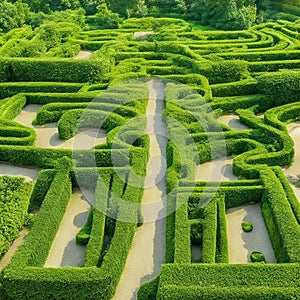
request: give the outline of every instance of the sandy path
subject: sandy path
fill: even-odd
[[[205,163],[197,166],[195,174],[195,180],[196,182],[200,181],[209,182],[214,181],[212,182],[227,181],[236,180],[239,178],[233,174],[232,171],[233,160],[232,158],[224,157],[224,158]]]
[[[195,262],[201,259],[202,255],[202,247],[198,245],[197,246],[193,245],[191,247],[191,257],[193,262]]]
[[[165,137],[167,136],[166,126],[162,119],[162,113],[164,109],[164,102],[159,100],[164,99],[164,86],[160,81],[154,80],[149,81],[149,89],[150,95],[147,110],[147,127],[146,131],[150,136],[150,159],[147,168],[148,169],[142,203],[142,212],[145,219],[144,225],[137,229],[134,238],[131,250],[130,250],[122,276],[113,300],[131,300],[136,298],[138,288],[144,283],[156,277],[160,272],[161,266],[164,262],[165,250],[165,219],[161,217],[165,216],[165,201],[164,197],[166,193],[165,175],[166,171],[166,164],[165,155],[167,140]]]
[[[147,31],[145,32],[134,32],[134,38],[137,39],[147,39],[149,35],[153,34],[155,32],[151,31]]]
[[[89,211],[91,206],[85,199],[81,191],[76,191],[71,197],[70,201],[68,205],[57,233],[51,248],[47,259],[44,267],[79,267],[83,266],[85,253],[85,246],[79,245],[76,244],[76,235],[81,228],[85,225]],[[87,199],[91,199],[90,195]],[[86,194],[87,193],[85,190],[84,194]]]
[[[260,204],[249,204],[227,210],[227,230],[229,245],[229,262],[232,264],[244,264],[250,262],[250,254],[254,251],[261,251],[265,256],[267,263],[276,263],[276,259],[274,253],[269,237],[261,212]],[[241,225],[245,221],[253,223],[253,231],[249,233],[243,232]]]
[[[33,126],[32,122],[36,117],[37,112],[41,107],[41,105],[27,105],[22,111],[15,119],[14,121],[28,127],[32,128],[36,131],[37,137],[35,145],[39,148],[57,148],[68,149],[87,150],[92,148],[96,145],[102,144],[106,143],[106,134],[103,130],[99,130],[95,128],[87,128],[83,129],[74,137],[66,141],[59,138],[58,132],[57,123],[53,123],[42,126]]]
[[[231,128],[238,131],[245,130],[249,130],[249,127],[248,127],[241,123],[239,118],[238,116],[234,114],[229,114],[231,115],[226,115],[222,116],[219,118],[218,119],[219,122],[230,127]]]
[[[15,176],[24,178],[26,182],[35,181],[38,175],[38,170],[32,168],[22,167],[17,166],[7,163],[1,162],[0,165],[0,176]]]
[[[294,146],[295,152],[294,160],[291,165],[283,169],[286,176],[290,176],[295,177],[300,174],[300,148],[299,150],[300,142],[300,122],[293,122],[288,125],[288,130],[291,137],[294,141],[295,147]],[[300,202],[300,188],[298,188],[293,184],[291,184],[291,186],[299,202]]]
[[[93,52],[94,51],[85,50],[81,50],[77,56],[76,55],[75,59],[88,59],[92,56]]]
[[[23,242],[24,242],[25,238],[29,231],[27,228],[24,228],[19,234],[18,238],[12,243],[11,247],[8,251],[3,257],[0,262],[0,272],[9,264],[11,260],[15,253]]]

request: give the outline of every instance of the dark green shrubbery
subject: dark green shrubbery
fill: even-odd
[[[263,253],[256,251],[255,251],[251,253],[250,256],[251,262],[255,262],[253,263],[260,262],[266,262],[265,259],[265,257]]]
[[[262,200],[262,212],[269,234],[276,257],[277,261],[283,263],[300,262],[300,248],[296,246],[298,245],[300,237],[300,229],[290,204],[286,196],[282,186],[279,180],[271,170],[267,169],[268,170],[260,171],[262,180],[263,180],[264,192]]]
[[[217,264],[192,264],[186,265],[172,264],[168,264],[163,266],[160,278],[157,299],[163,300],[198,299],[200,294],[201,299],[241,299],[245,300],[250,299],[270,300],[275,298],[282,299],[297,298],[299,291],[298,279],[299,271],[299,264],[291,264],[287,265],[277,264],[251,264],[239,265]]]
[[[210,69],[203,71],[203,74],[208,77],[210,84],[224,83],[229,82],[238,81],[248,76],[248,66],[247,62],[239,60],[230,60],[228,61],[224,61],[213,63]]]
[[[84,245],[88,244],[91,234],[92,229],[93,215],[94,210],[92,209],[91,209],[88,216],[86,223],[77,234],[76,237],[76,243],[80,245]]]
[[[293,102],[299,101],[300,93],[300,76],[299,71],[284,71],[282,72],[270,73],[262,76],[258,78],[258,89],[262,92],[260,93],[265,93],[269,95],[273,100],[275,105],[281,105]]]

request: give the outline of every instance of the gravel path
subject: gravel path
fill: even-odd
[[[76,243],[76,235],[81,228],[85,225],[91,205],[85,199],[82,192],[76,191],[71,197],[70,201],[67,207],[61,223],[51,248],[47,259],[44,267],[82,267],[84,262],[85,250],[86,246],[78,245]],[[90,195],[87,199],[91,199]],[[84,194],[87,195],[86,192],[85,190]]]
[[[151,31],[147,31],[145,32],[134,32],[134,38],[137,39],[147,39],[149,35],[153,34],[155,32]]]
[[[227,210],[227,228],[229,247],[229,262],[232,264],[245,264],[250,262],[250,254],[254,251],[262,252],[265,256],[267,263],[276,263],[276,259],[274,253],[269,237],[261,212],[260,204],[249,204]],[[241,225],[245,221],[253,223],[253,231],[249,233],[243,232]]]
[[[102,130],[94,128],[87,128],[83,129],[74,137],[66,141],[59,138],[58,132],[57,123],[53,123],[42,126],[33,126],[32,122],[36,117],[37,112],[41,107],[41,105],[27,105],[22,111],[15,119],[14,121],[28,127],[32,128],[36,131],[37,137],[35,145],[39,148],[59,148],[66,149],[87,150],[92,148],[96,145],[102,144],[106,143],[106,133]]]
[[[93,52],[94,51],[85,50],[81,50],[83,51],[80,51],[78,55],[74,58],[76,59],[88,59],[92,56]]]
[[[156,277],[160,272],[161,266],[164,262],[165,252],[165,219],[161,217],[165,216],[165,203],[166,185],[165,181],[166,165],[165,155],[167,140],[165,137],[167,136],[166,126],[162,119],[162,113],[164,109],[164,102],[159,100],[164,99],[164,86],[159,80],[151,80],[149,83],[149,101],[147,109],[147,120],[148,120],[146,132],[150,135],[150,155],[144,193],[142,201],[142,212],[145,219],[145,224],[136,230],[132,246],[127,259],[126,265],[113,300],[131,300],[136,298],[138,288],[144,283]]]
[[[249,130],[249,127],[248,127],[241,123],[239,118],[238,116],[234,114],[229,114],[231,115],[226,115],[222,116],[219,118],[218,119],[219,122],[230,127],[231,128],[238,131],[245,130]]]

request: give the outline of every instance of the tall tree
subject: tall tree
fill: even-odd
[[[14,28],[20,27],[19,26],[19,22],[18,13],[17,9],[15,5],[9,2],[5,1],[4,1],[0,3],[0,31],[6,32]]]
[[[230,0],[226,1],[218,0],[195,0],[192,6],[193,15],[195,19],[200,20],[203,24],[210,25],[220,29],[226,29],[230,30],[241,29],[248,29],[254,22],[256,18],[256,9],[255,0]]]

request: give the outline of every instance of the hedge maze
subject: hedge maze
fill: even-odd
[[[300,22],[281,21],[258,25],[247,31],[200,31],[181,19],[127,19],[119,29],[82,31],[66,36],[62,43],[79,44],[81,49],[94,51],[88,61],[61,57],[15,58],[11,54],[17,39],[26,38],[25,29],[16,30],[19,36],[8,36],[0,48],[0,151],[1,161],[11,164],[39,168],[39,176],[34,184],[7,177],[0,178],[1,227],[0,256],[6,252],[25,218],[24,207],[36,214],[28,236],[8,266],[1,272],[0,299],[111,299],[118,285],[137,226],[142,226],[143,219],[137,206],[124,205],[118,202],[118,197],[129,203],[142,202],[143,189],[129,183],[136,173],[145,177],[149,148],[149,137],[145,134],[148,93],[146,82],[153,76],[165,81],[165,109],[164,114],[169,136],[167,151],[167,175],[166,260],[159,277],[140,287],[138,299],[298,299],[300,292],[300,204],[282,168],[293,163],[295,147],[286,125],[300,120]],[[260,203],[263,217],[276,258],[277,264],[252,263],[246,264],[230,264],[226,223],[226,210],[250,203]],[[44,265],[73,190],[84,187],[96,194],[86,225],[77,236],[77,241],[87,247],[82,268],[45,268]],[[33,123],[36,127],[56,122],[59,136],[63,141],[75,137],[81,128],[91,127],[106,130],[107,142],[88,150],[39,148],[35,146],[36,131],[13,121],[23,108],[32,104],[41,106]],[[233,156],[233,173],[240,178],[235,181],[195,181],[195,162],[200,165],[224,157]],[[235,114],[248,129],[237,131],[217,121],[219,116]],[[146,40],[133,38],[133,33],[139,31],[153,31]],[[201,256],[196,260],[192,258],[191,246],[201,246]],[[11,193],[12,185],[16,206],[12,206],[12,199],[2,199],[2,193]],[[182,140],[183,146],[172,143],[173,135]],[[191,156],[185,153],[184,148],[194,145]],[[182,124],[182,130],[173,121]]]

